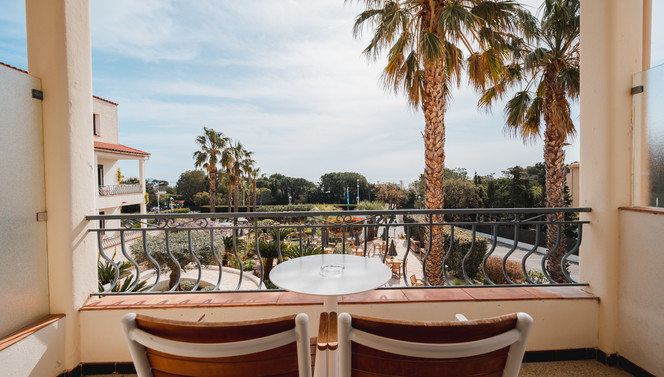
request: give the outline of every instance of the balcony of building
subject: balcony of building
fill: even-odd
[[[91,375],[102,369],[116,371],[128,367],[130,358],[119,328],[119,318],[130,310],[166,318],[196,320],[204,313],[209,321],[263,318],[303,312],[316,319],[322,303],[318,297],[265,289],[259,278],[257,289],[224,288],[209,292],[180,292],[121,294],[112,292],[114,278],[99,291],[96,266],[114,254],[103,246],[96,203],[94,138],[89,129],[92,96],[88,2],[69,0],[27,0],[26,5],[28,33],[29,73],[1,70],[2,82],[13,88],[0,91],[3,133],[17,141],[3,144],[1,170],[3,199],[0,273],[4,303],[0,323],[0,374],[11,376]],[[650,73],[640,77],[648,81],[634,83],[634,75],[647,69],[648,1],[584,0],[582,6],[581,106],[579,187],[580,211],[578,238],[578,273],[572,267],[565,283],[551,282],[542,269],[543,283],[537,283],[528,272],[528,261],[538,256],[537,250],[526,259],[526,272],[518,285],[489,283],[452,266],[446,272],[466,285],[414,286],[410,282],[410,274],[419,279],[411,261],[427,254],[412,255],[407,228],[417,226],[396,223],[407,235],[402,239],[387,232],[407,262],[395,276],[396,285],[342,298],[338,310],[378,317],[419,320],[451,320],[457,312],[475,319],[525,310],[536,319],[525,361],[587,359],[620,365],[637,375],[664,375],[661,353],[664,327],[661,317],[664,301],[657,277],[664,266],[660,254],[664,219],[653,190],[652,167],[646,136],[632,118],[662,107],[649,105],[644,113],[633,103],[658,87]],[[111,226],[129,242],[140,243],[142,237],[174,230],[167,227],[134,230],[131,219],[109,214],[119,224]],[[201,280],[217,284],[214,276],[225,273],[223,268],[201,268]],[[563,365],[557,372],[579,376],[578,363]],[[456,232],[472,233],[482,220],[474,218],[469,227],[458,225]],[[158,280],[156,270],[147,264],[139,268],[149,279]],[[196,285],[199,269],[195,266],[186,277]],[[117,259],[132,251],[122,250],[123,242],[115,246]],[[492,244],[492,232],[475,231],[488,240]],[[201,231],[210,231],[209,224],[197,224]],[[565,259],[574,266],[574,251]],[[347,248],[342,230],[340,248]],[[525,363],[525,371],[540,363]]]

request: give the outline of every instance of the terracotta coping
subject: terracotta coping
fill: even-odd
[[[22,340],[35,333],[39,330],[57,321],[66,316],[63,314],[54,314],[52,315],[48,315],[41,319],[29,325],[24,327],[13,333],[3,338],[0,338],[0,351]]]
[[[569,286],[567,287],[510,287],[454,288],[437,289],[425,288],[397,289],[382,289],[340,297],[340,304],[412,303],[421,302],[483,301],[539,300],[556,299],[599,299],[578,287]],[[81,309],[82,311],[95,310],[114,310],[174,307],[181,308],[212,307],[265,306],[300,305],[323,305],[323,297],[281,291],[200,293],[180,294],[124,295],[106,296],[100,299],[92,298]]]
[[[619,207],[619,210],[648,213],[655,214],[664,214],[664,208],[654,207],[629,206],[625,206],[623,207]]]

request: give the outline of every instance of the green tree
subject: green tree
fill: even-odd
[[[409,104],[416,108],[421,108],[424,114],[425,124],[423,135],[425,154],[426,208],[433,209],[443,208],[444,203],[445,127],[445,113],[452,87],[460,84],[462,72],[466,66],[470,82],[478,89],[483,89],[497,80],[510,51],[510,44],[519,37],[513,33],[524,31],[529,35],[534,22],[532,16],[516,3],[509,1],[473,0],[405,0],[401,1],[385,0],[362,0],[368,9],[357,16],[354,31],[358,36],[366,25],[374,34],[364,53],[374,59],[386,50],[388,61],[382,76],[382,82],[386,88],[406,94]],[[444,251],[442,227],[435,227],[428,269],[429,281],[435,284],[442,284],[441,274]],[[441,216],[435,216],[434,222],[443,221]]]
[[[374,196],[377,201],[383,202],[387,204],[389,209],[396,208],[401,208],[407,199],[408,197],[408,192],[397,185],[393,183],[388,183],[386,184],[376,184],[374,187]]]
[[[216,192],[216,184],[217,166],[220,162],[222,152],[231,139],[223,136],[223,133],[215,131],[214,129],[204,127],[204,134],[196,138],[196,142],[201,150],[194,152],[193,157],[195,161],[195,167],[198,168],[202,167],[207,171],[209,180],[210,204],[210,212],[215,212]]]
[[[489,108],[495,100],[518,86],[520,90],[507,102],[505,109],[507,131],[527,142],[537,138],[542,134],[544,139],[544,162],[546,173],[546,207],[556,208],[566,206],[564,193],[566,178],[565,156],[564,147],[566,142],[577,133],[570,114],[570,100],[579,99],[579,65],[580,5],[579,0],[545,0],[541,8],[542,16],[537,28],[538,44],[513,44],[516,60],[507,69],[503,70],[501,80],[494,86],[486,90],[480,100],[479,106]],[[547,270],[555,281],[565,282],[561,261],[567,249],[563,242],[555,251],[547,255]],[[551,251],[557,243],[557,227],[547,227],[546,245]],[[565,216],[561,213],[549,215],[549,221],[562,221]]]
[[[185,201],[185,205],[194,205],[194,195],[199,192],[207,190],[209,183],[204,172],[199,170],[191,170],[181,173],[179,178],[175,186],[175,191],[180,198]]]
[[[321,202],[326,203],[339,204],[341,203],[346,204],[346,190],[348,187],[350,203],[354,203],[357,196],[357,183],[359,178],[360,200],[369,199],[370,186],[366,178],[361,174],[354,172],[334,172],[322,175],[320,179],[321,195]]]

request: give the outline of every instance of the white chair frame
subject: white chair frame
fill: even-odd
[[[340,377],[346,377],[351,375],[351,342],[355,342],[380,351],[406,356],[425,358],[460,358],[484,354],[509,346],[508,356],[502,377],[518,377],[528,338],[533,321],[532,317],[526,313],[518,312],[517,317],[517,323],[515,328],[499,335],[475,341],[439,344],[433,343],[424,343],[405,341],[388,338],[372,334],[353,328],[351,324],[351,315],[347,313],[341,313],[338,318],[340,363]],[[465,317],[461,316],[458,320],[465,320]]]
[[[263,337],[241,341],[221,343],[194,343],[169,340],[148,333],[136,327],[136,313],[128,313],[122,318],[121,323],[137,373],[138,377],[153,377],[152,371],[145,348],[150,348],[164,353],[186,357],[201,358],[231,357],[265,351],[286,345],[295,341],[297,349],[298,365],[298,371],[299,377],[311,377],[311,361],[308,316],[302,312],[295,317],[295,325],[294,329]]]

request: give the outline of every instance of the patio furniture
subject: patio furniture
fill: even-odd
[[[418,279],[415,274],[414,274],[410,276],[410,280],[411,286],[424,286],[426,285],[423,280],[424,279]]]
[[[400,278],[401,270],[402,260],[394,258],[390,258],[392,259],[386,259],[386,263],[390,266],[392,273],[398,275]]]
[[[338,347],[340,354],[340,376],[349,376],[359,374],[387,376],[473,376],[477,375],[517,377],[519,372],[532,322],[532,318],[527,313],[515,313],[499,317],[469,321],[465,320],[449,322],[407,322],[364,317],[341,313],[338,317]],[[328,336],[328,341],[334,341]]]
[[[300,377],[311,377],[311,361],[308,316],[302,313],[297,315],[272,319],[256,321],[212,323],[178,321],[156,318],[130,312],[122,318],[122,326],[138,376],[143,377],[174,375],[203,377],[212,375],[216,376],[241,375],[245,376],[264,375],[267,369],[272,375],[296,375]]]

